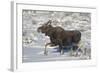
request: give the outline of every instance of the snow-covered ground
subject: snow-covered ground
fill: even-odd
[[[23,48],[23,63],[32,62],[40,62],[53,61],[60,61],[73,60],[84,60],[89,59],[89,56],[84,55],[82,56],[71,56],[71,52],[67,50],[64,54],[65,55],[60,55],[60,54],[57,50],[57,49],[52,48],[48,48],[48,55],[44,55],[44,48],[42,47],[43,48],[39,47],[33,47],[35,48],[30,47],[32,48],[26,47],[28,48]]]
[[[46,61],[67,60],[76,60],[89,59],[88,57],[92,56],[91,55],[91,14],[89,13],[69,12],[65,12],[49,11],[43,11],[27,10],[23,10],[23,22],[22,20],[23,24],[23,42],[22,40],[23,44],[23,60],[24,64],[26,62],[37,62]],[[37,32],[37,28],[43,24],[44,23],[48,21],[48,20],[52,20],[52,26],[57,27],[55,26],[59,26],[65,29],[66,30],[79,30],[82,34],[82,38],[81,36],[82,44],[85,45],[81,48],[85,49],[84,48],[88,49],[86,51],[87,54],[80,57],[71,56],[69,55],[70,51],[65,52],[65,54],[61,56],[59,52],[53,52],[57,50],[52,48],[47,52],[49,52],[48,56],[45,56],[43,53],[44,49],[44,45],[48,42],[50,42],[49,37],[48,37],[43,34]],[[36,47],[37,46],[39,47]]]

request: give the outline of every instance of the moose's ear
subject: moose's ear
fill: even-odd
[[[50,27],[52,27],[52,25],[47,25]]]
[[[50,25],[52,21],[50,19],[46,24],[46,25]]]

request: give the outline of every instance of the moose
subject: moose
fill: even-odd
[[[66,47],[67,48],[71,48],[73,50],[77,50],[78,48],[78,44],[81,39],[81,32],[77,30],[64,30],[62,27],[58,26],[54,27],[51,25],[52,21],[50,19],[49,21],[43,24],[42,26],[38,27],[37,31],[45,34],[46,37],[47,35],[50,39],[50,43],[47,43],[45,46],[44,54],[47,55],[47,51],[46,47],[49,45],[54,46],[59,46],[60,54],[64,54],[64,48]]]

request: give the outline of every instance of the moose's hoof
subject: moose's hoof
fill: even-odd
[[[61,51],[60,54],[63,55],[64,53],[64,51]]]
[[[44,55],[48,55],[48,53],[46,52],[44,52]]]

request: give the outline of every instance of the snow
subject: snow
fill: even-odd
[[[58,11],[60,12],[54,11],[43,11],[27,10],[23,10],[23,17],[22,15],[23,19],[23,27],[22,25],[23,29],[22,31],[23,35],[23,62],[37,62],[46,61],[67,60],[77,60],[90,59],[87,57],[91,56],[91,13],[74,12],[62,12]],[[84,48],[88,49],[86,51],[87,54],[85,55],[79,56],[81,57],[77,56],[79,57],[71,56],[69,55],[70,51],[65,53],[64,55],[60,55],[60,53],[58,52],[54,52],[52,51],[56,51],[52,46],[52,48],[48,50],[48,54],[50,55],[45,56],[44,53],[44,48],[45,44],[50,42],[50,41],[49,37],[45,36],[44,34],[40,33],[37,32],[37,28],[42,25],[48,21],[48,20],[52,20],[52,26],[55,26],[53,27],[59,26],[65,29],[66,30],[79,30],[82,34],[81,41],[82,39],[82,44],[84,44]]]
[[[64,55],[60,55],[60,53],[55,50],[57,49],[49,48],[48,49],[48,55],[44,55],[44,48],[39,47],[31,48],[26,48],[28,47],[24,48],[23,53],[23,63],[32,62],[40,62],[53,61],[61,61],[74,60],[81,60],[79,59],[84,60],[89,59],[88,56],[80,56],[74,57],[76,56],[70,56],[70,52],[65,52]]]

